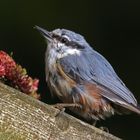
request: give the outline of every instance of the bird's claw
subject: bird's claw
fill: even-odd
[[[59,115],[64,113],[66,107],[80,107],[81,109],[81,105],[72,103],[67,104],[65,103],[59,103],[52,105],[52,106],[60,110],[55,116],[56,117]]]
[[[108,133],[109,133],[109,129],[106,127],[102,127],[104,126],[100,127],[100,129]]]

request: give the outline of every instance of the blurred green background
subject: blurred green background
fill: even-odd
[[[5,51],[9,53],[12,52],[14,53],[14,59],[20,64],[27,69],[28,73],[33,77],[38,77],[40,80],[40,84],[39,91],[42,95],[42,101],[49,103],[53,102],[50,95],[45,82],[44,63],[44,55],[46,47],[44,40],[41,36],[33,27],[36,25],[46,28],[48,30],[52,30],[56,28],[64,28],[78,32],[83,35],[84,35],[87,40],[93,47],[96,50],[106,57],[113,66],[116,71],[121,78],[126,84],[133,93],[139,102],[140,104],[140,87],[139,83],[140,75],[140,17],[140,2],[137,0],[119,0],[115,1],[109,0],[104,1],[94,0],[72,0],[68,1],[64,0],[49,0],[41,0],[37,1],[33,0],[0,0],[0,49]],[[115,116],[105,121],[101,121],[99,125],[108,127],[110,132],[117,136],[127,140],[135,140],[140,139],[140,116],[134,114],[127,116]]]

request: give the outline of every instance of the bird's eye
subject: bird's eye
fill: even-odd
[[[63,43],[68,43],[69,41],[67,38],[63,37],[61,39],[62,44]]]

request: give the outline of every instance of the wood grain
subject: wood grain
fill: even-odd
[[[65,113],[61,114],[56,117],[55,118],[56,115],[59,111],[51,106],[41,102],[14,89],[1,83],[0,84],[0,140],[120,140],[120,139],[95,127],[85,123]]]

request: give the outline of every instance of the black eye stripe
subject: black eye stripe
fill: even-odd
[[[72,42],[69,42],[68,46],[73,47],[71,48],[84,49],[84,46],[82,46],[79,44],[75,42],[71,41]]]
[[[67,38],[59,36],[60,35],[52,34],[52,37],[57,39],[59,41],[63,43],[69,47],[74,48],[80,49],[84,49],[84,46],[81,45],[76,42],[72,41],[69,41]]]
[[[58,39],[56,40],[60,40],[61,37],[55,34],[52,34],[52,37]]]

